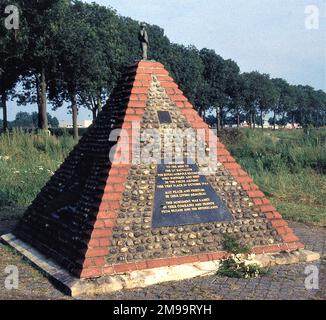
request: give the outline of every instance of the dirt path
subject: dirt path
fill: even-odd
[[[322,257],[321,263],[312,263],[320,268],[320,281],[319,290],[306,290],[304,285],[305,277],[304,271],[308,264],[273,267],[267,275],[260,278],[247,280],[239,279],[208,277],[193,279],[176,283],[170,283],[154,286],[144,289],[130,290],[109,295],[96,297],[96,299],[108,299],[112,300],[139,299],[186,299],[203,300],[210,299],[214,300],[227,299],[308,299],[326,299],[326,228],[313,227],[298,223],[290,223],[291,227],[295,229],[296,233],[306,245],[307,249],[321,253]],[[4,245],[0,244],[0,300],[5,299],[71,299],[54,288],[47,278],[33,268],[20,256]],[[6,276],[5,269],[9,265],[16,265],[19,270],[19,289],[7,290],[4,285]],[[0,221],[0,234],[8,233],[14,227],[15,221]]]

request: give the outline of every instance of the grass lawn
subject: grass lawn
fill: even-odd
[[[291,131],[287,130],[274,132],[272,131],[257,129],[253,131],[244,129],[234,138],[231,133],[221,137],[229,148],[232,154],[266,194],[278,210],[286,219],[318,225],[326,226],[326,130],[312,130],[308,136],[301,130]]]
[[[264,174],[259,176],[257,175],[253,177],[257,183],[270,199],[274,205],[285,218],[288,219],[300,222],[305,222],[319,225],[326,226],[326,176],[317,174],[310,170],[304,170],[300,173],[283,173],[279,175]]]
[[[31,203],[40,190],[46,183],[63,161],[73,147],[74,143],[73,139],[68,134],[58,138],[53,136],[49,137],[43,134],[30,134],[17,130],[10,134],[4,134],[0,135],[0,207],[9,206],[13,206],[26,207]]]
[[[305,135],[302,130],[290,131],[249,130],[244,129],[223,134],[222,139],[228,147],[232,154],[266,194],[279,211],[286,219],[326,226],[326,130],[312,130],[309,135]],[[58,137],[23,133],[22,131],[14,131],[13,133],[0,135],[0,219],[16,218],[22,213],[22,209],[30,204],[40,190],[59,166],[74,146],[74,141],[68,134]]]

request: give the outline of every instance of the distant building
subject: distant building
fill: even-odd
[[[296,129],[300,129],[301,127],[298,123],[294,123],[293,125],[289,123],[289,125],[288,123],[285,127],[285,129],[291,129],[289,130]]]
[[[273,129],[274,127],[273,125],[269,124],[270,123],[266,120],[264,120],[263,127],[264,128],[269,129]],[[250,124],[249,123],[245,121],[246,122],[241,123],[240,126],[242,128],[249,128],[250,126]],[[276,130],[279,130],[280,128],[277,124],[275,127]],[[261,127],[261,125],[260,124],[256,124],[256,127]]]
[[[244,128],[248,128],[251,126],[245,121],[239,125],[241,126],[239,127]]]
[[[78,128],[87,128],[92,124],[92,120],[79,120],[77,123]],[[59,126],[60,128],[64,128],[69,129],[73,128],[73,126],[72,122],[64,120],[62,120],[61,122],[60,120]]]

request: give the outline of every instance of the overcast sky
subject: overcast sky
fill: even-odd
[[[192,44],[199,48],[205,47],[215,49],[224,59],[232,59],[237,62],[243,72],[257,70],[261,72],[269,73],[272,77],[282,77],[292,84],[299,84],[310,85],[317,89],[326,89],[326,0],[178,0],[95,0],[100,4],[113,7],[120,14],[140,21],[144,21],[161,26],[171,41],[187,45]],[[319,10],[319,27],[315,20],[311,21],[308,11],[310,5]],[[59,120],[70,117],[63,111],[52,112]],[[9,118],[13,119],[17,109],[10,103]],[[84,111],[80,113],[80,118],[87,119],[90,115]],[[36,106],[23,109],[30,112],[36,110]],[[305,26],[308,24],[319,29],[310,29]]]

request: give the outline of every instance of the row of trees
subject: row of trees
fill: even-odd
[[[292,123],[293,127],[296,122],[304,127],[311,126],[320,127],[326,125],[326,94],[321,90],[316,91],[311,86],[291,85],[284,80],[279,78],[273,79],[267,74],[262,74],[256,71],[248,73],[244,73],[240,74],[238,66],[232,61],[228,60],[224,60],[211,50],[203,49],[199,53],[204,63],[203,93],[198,96],[197,105],[203,114],[215,107],[217,116],[210,116],[210,120],[217,121],[217,126],[221,127],[225,124],[236,124],[239,126],[241,122],[247,121],[252,128],[259,126],[263,127],[265,116],[270,113],[274,115],[270,122],[272,125]],[[201,98],[205,96],[205,100]]]
[[[77,127],[78,108],[83,107],[91,109],[94,119],[110,94],[125,65],[140,58],[138,38],[139,22],[120,16],[112,9],[94,4],[86,4],[80,1],[58,0],[2,0],[1,12],[6,5],[14,4],[20,9],[20,24],[18,30],[7,30],[2,22],[0,26],[0,91],[4,130],[7,126],[7,100],[15,98],[19,104],[38,103],[38,125],[40,129],[48,129],[47,102],[56,110],[68,102],[75,129],[75,138],[78,134]],[[282,79],[271,79],[269,75],[255,72],[241,74],[238,65],[233,61],[223,59],[212,50],[206,49],[198,50],[194,46],[187,47],[171,43],[162,29],[155,25],[147,27],[151,40],[150,58],[162,62],[167,67],[182,89],[203,117],[213,114],[217,127],[223,126],[230,117],[239,125],[245,118],[252,127],[262,123],[265,115],[271,111],[274,115],[274,124],[280,118],[297,122],[304,126],[322,126],[326,124],[326,94],[322,91],[317,91],[308,86],[292,86]]]
[[[36,112],[29,113],[27,112],[18,112],[15,117],[15,120],[14,120],[10,122],[8,121],[7,125],[11,128],[24,128],[37,129],[38,127],[38,113]],[[57,118],[52,116],[48,113],[47,116],[49,127],[54,128],[58,128],[59,126],[59,122]],[[3,125],[1,118],[0,120],[0,125]]]

